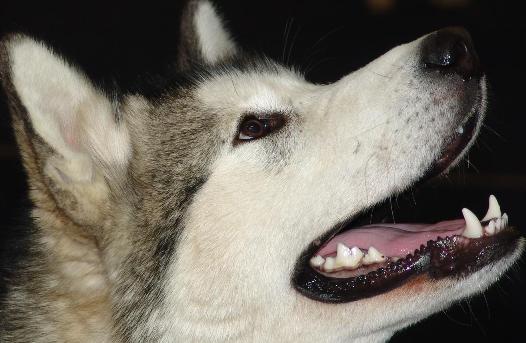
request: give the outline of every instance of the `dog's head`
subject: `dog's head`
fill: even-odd
[[[92,287],[110,287],[117,335],[139,338],[177,338],[182,341],[233,340],[311,341],[386,340],[393,332],[490,285],[515,261],[523,245],[513,230],[508,228],[493,197],[488,215],[481,223],[467,210],[465,219],[434,224],[363,225],[359,215],[432,175],[444,172],[460,160],[477,135],[486,109],[486,83],[469,35],[461,29],[444,29],[397,47],[366,66],[329,85],[312,85],[297,73],[272,61],[247,57],[234,42],[211,4],[205,1],[193,1],[183,15],[178,74],[147,94],[135,92],[112,97],[101,92],[81,73],[41,43],[22,35],[10,36],[3,44],[2,75],[10,100],[17,135],[31,183],[39,223],[42,227],[75,225],[76,233],[97,242],[107,274]]]

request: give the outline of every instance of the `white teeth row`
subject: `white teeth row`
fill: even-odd
[[[475,214],[465,207],[462,211],[466,224],[465,228],[462,234],[462,236],[469,238],[479,238],[484,235],[489,236],[496,234],[508,226],[508,217],[505,212],[502,216],[500,206],[495,196],[491,195],[489,198],[489,207],[487,212],[481,221],[489,221],[483,228],[481,223]]]
[[[388,258],[371,245],[365,255],[359,247],[348,248],[344,243],[338,243],[337,248],[337,253],[335,257],[330,257],[324,258],[318,255],[314,256],[310,261],[311,266],[327,272],[331,272],[343,269],[352,270],[364,265],[386,262]]]
[[[341,242],[337,244],[337,252],[335,257],[329,257],[325,258],[319,255],[312,257],[310,263],[312,267],[328,272],[338,271],[344,269],[349,270],[353,270],[365,264],[365,266],[377,263],[382,263],[387,261],[387,257],[371,245],[366,254],[358,247],[349,248]],[[479,238],[484,235],[489,236],[496,234],[508,226],[508,217],[506,213],[501,214],[500,206],[495,196],[491,195],[489,198],[489,205],[488,210],[482,221],[488,223],[483,227],[477,216],[473,212],[465,207],[462,211],[466,224],[462,236],[469,238]],[[392,261],[397,261],[393,257]]]

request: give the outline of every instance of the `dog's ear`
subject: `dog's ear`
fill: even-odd
[[[115,104],[91,83],[86,76],[42,43],[23,35],[10,35],[0,43],[0,75],[8,96],[8,101],[12,114],[15,133],[29,178],[33,198],[37,202],[45,199],[56,204],[81,222],[92,219],[97,215],[95,208],[103,206],[102,202],[107,199],[112,180],[117,178],[125,170],[131,150],[126,126],[118,118]]]
[[[215,6],[209,0],[190,0],[186,6],[181,19],[180,38],[178,49],[178,65],[180,69],[187,69],[193,64],[215,64],[235,55],[239,50],[228,30],[226,29],[224,21],[219,14]]]

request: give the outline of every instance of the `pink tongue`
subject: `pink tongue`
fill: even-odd
[[[356,246],[364,250],[372,246],[385,255],[391,257],[404,257],[408,254],[411,254],[423,244],[425,245],[429,240],[436,240],[439,236],[443,238],[449,236],[457,235],[461,234],[465,226],[464,219],[444,221],[434,224],[375,224],[363,226],[349,230],[334,237],[323,247],[315,255],[327,256],[335,254],[337,245],[340,242],[351,248]]]

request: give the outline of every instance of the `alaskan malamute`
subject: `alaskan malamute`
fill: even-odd
[[[525,244],[503,214],[495,197],[490,197],[488,213],[480,219],[468,209],[462,209],[463,218],[429,224],[376,222],[363,214],[426,179],[446,172],[460,160],[472,144],[482,124],[486,107],[486,81],[468,33],[458,28],[442,29],[396,48],[331,85],[309,84],[300,74],[270,60],[247,56],[226,30],[213,5],[204,0],[192,0],[182,15],[177,77],[170,75],[147,93],[108,94],[95,86],[84,74],[42,42],[16,32],[3,38],[0,48],[0,74],[12,114],[13,125],[29,181],[35,227],[30,255],[11,284],[0,314],[0,342],[378,342],[388,340],[394,332],[487,287],[498,279],[517,259]]]

